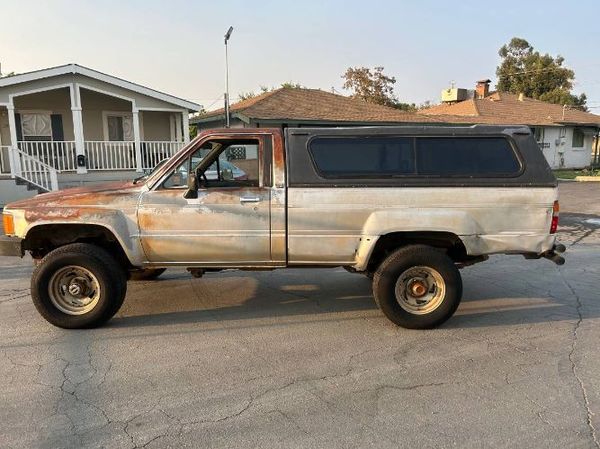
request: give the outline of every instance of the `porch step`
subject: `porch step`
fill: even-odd
[[[29,182],[24,179],[16,177],[14,180],[16,184],[21,186],[25,186],[28,191],[37,191],[38,194],[45,193],[47,193],[47,190],[41,188]]]

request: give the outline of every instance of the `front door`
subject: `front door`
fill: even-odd
[[[177,264],[185,266],[262,266],[271,262],[270,219],[270,176],[265,176],[266,169],[262,162],[265,149],[262,137],[243,139],[218,138],[206,140],[184,160],[154,189],[143,194],[139,207],[138,218],[142,246],[149,262],[160,264]],[[203,168],[199,173],[200,187],[196,198],[186,198],[188,174]]]

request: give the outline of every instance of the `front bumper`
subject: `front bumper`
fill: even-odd
[[[16,237],[0,236],[0,256],[13,256],[24,257],[23,239]]]

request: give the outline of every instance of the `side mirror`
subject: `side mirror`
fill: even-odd
[[[188,189],[184,195],[184,198],[189,199],[194,199],[198,197],[198,181],[196,173],[190,173],[188,176],[188,181],[187,185]]]

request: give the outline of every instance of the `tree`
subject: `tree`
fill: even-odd
[[[498,78],[497,90],[517,94],[522,93],[528,97],[558,104],[565,104],[585,108],[586,98],[585,94],[578,96],[571,93],[575,76],[574,71],[563,66],[564,58],[559,55],[555,57],[548,54],[542,54],[534,49],[526,39],[515,37],[507,44],[502,46],[499,51],[501,62],[495,71]]]
[[[343,88],[352,91],[351,97],[361,99],[367,102],[387,106],[406,111],[415,112],[417,108],[416,104],[411,104],[400,102],[395,95],[394,88],[396,81],[395,77],[384,75],[384,67],[379,66],[372,69],[365,67],[349,67],[342,76],[344,80]]]
[[[265,85],[261,85],[258,93],[253,91],[243,92],[239,93],[238,96],[239,101],[247,100],[248,99],[253,98],[264,93],[270,92],[279,89],[276,87],[270,87]],[[279,88],[290,88],[296,89],[307,88],[299,83],[289,81],[281,84]]]
[[[367,67],[349,67],[342,76],[344,80],[343,88],[352,91],[352,97],[361,99],[367,102],[382,105],[393,107],[397,102],[394,92],[394,86],[396,79],[383,73],[384,67],[378,66],[372,70]]]

